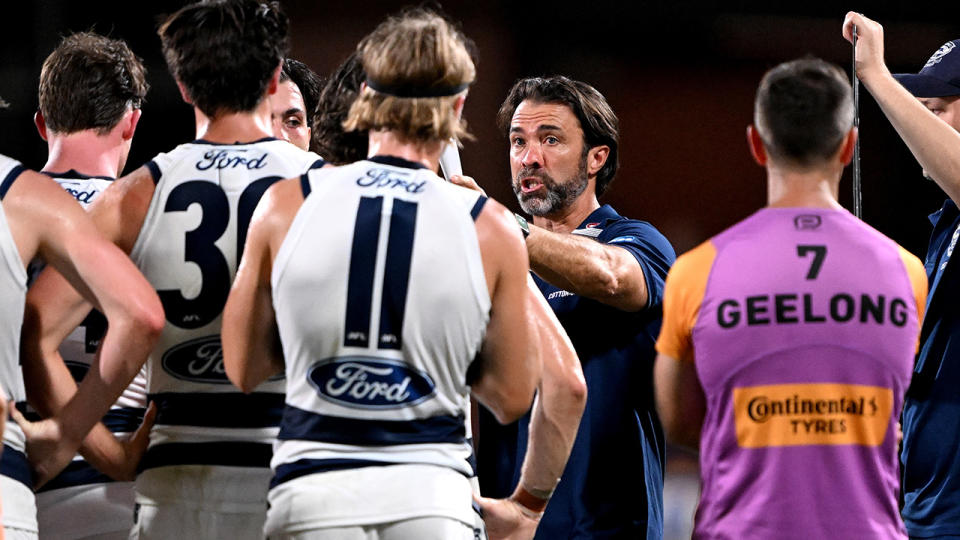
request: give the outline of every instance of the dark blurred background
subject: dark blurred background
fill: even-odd
[[[726,6],[681,2],[620,3],[601,0],[576,4],[446,1],[442,6],[478,44],[480,60],[478,77],[464,111],[476,139],[462,151],[465,172],[474,175],[490,194],[517,210],[508,182],[507,143],[494,124],[494,115],[511,82],[522,76],[560,73],[589,82],[605,94],[620,117],[622,168],[605,199],[625,215],[650,221],[664,233],[682,253],[765,204],[764,171],[753,164],[746,149],[744,131],[751,119],[753,93],[763,72],[774,64],[810,53],[838,63],[850,72],[851,48],[839,35],[845,10],[858,9],[885,25],[888,63],[894,71],[917,71],[940,44],[960,36],[960,18],[946,16],[945,8],[917,2],[905,5],[817,3],[737,2]],[[192,110],[182,102],[163,63],[155,30],[159,17],[183,5],[183,1],[123,1],[73,2],[64,0],[9,3],[5,6],[6,31],[0,35],[0,95],[12,105],[0,113],[0,151],[36,169],[44,165],[46,148],[33,127],[37,80],[42,61],[65,33],[90,29],[127,40],[147,64],[151,89],[126,171],[137,167],[157,153],[193,138]],[[939,207],[942,196],[937,186],[922,179],[919,168],[866,91],[860,93],[864,219],[918,255],[924,251],[929,228],[925,215]],[[321,74],[329,73],[383,17],[406,3],[381,1],[286,1],[281,2],[291,20],[292,54]],[[841,203],[851,206],[849,170],[842,185]]]

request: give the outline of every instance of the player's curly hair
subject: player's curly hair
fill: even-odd
[[[273,73],[278,68],[288,48],[288,21],[277,2],[264,2],[257,0],[214,0],[194,3],[180,9],[164,21],[158,31],[167,65],[176,80],[183,85],[191,102],[206,115],[212,118],[224,113],[251,111],[261,102]]]
[[[602,94],[589,84],[562,76],[524,78],[519,80],[511,88],[498,113],[498,124],[505,133],[509,132],[511,121],[516,109],[525,99],[540,103],[558,103],[569,107],[578,120],[584,136],[584,157],[588,150],[597,146],[605,145],[609,147],[609,154],[602,168],[598,171],[595,190],[598,196],[602,196],[614,178],[619,165],[618,147],[619,143],[619,122],[616,115]]]
[[[337,165],[352,163],[366,158],[368,151],[368,133],[360,131],[345,131],[343,125],[352,104],[359,92],[365,77],[358,52],[354,51],[337,69],[327,81],[321,92],[313,121],[312,142],[313,149],[326,160]]]
[[[449,21],[435,11],[417,8],[389,18],[361,41],[357,49],[368,84],[374,82],[381,88],[405,88],[415,94],[419,89],[427,94],[467,85],[475,80],[476,68],[471,53],[472,43]],[[424,141],[471,138],[464,120],[456,117],[453,104],[464,91],[439,97],[400,97],[366,86],[352,105],[343,126],[346,131],[393,130],[413,141]]]
[[[313,128],[314,115],[323,83],[321,77],[313,71],[304,63],[291,58],[285,58],[283,64],[279,81],[282,82],[290,81],[297,86],[300,91],[305,107],[305,116],[307,127]]]
[[[39,86],[39,108],[49,131],[66,134],[92,129],[101,135],[109,132],[122,118],[128,107],[140,108],[148,91],[144,65],[123,40],[107,38],[92,32],[82,32],[65,37],[44,62],[41,70]]]

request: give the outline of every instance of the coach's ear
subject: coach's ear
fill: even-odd
[[[748,145],[751,154],[756,163],[761,166],[765,166],[767,164],[768,158],[763,142],[758,132],[753,125],[749,125],[746,132]]]
[[[45,118],[39,109],[34,116],[34,121],[40,137],[45,141],[47,141],[47,131],[45,122]]]

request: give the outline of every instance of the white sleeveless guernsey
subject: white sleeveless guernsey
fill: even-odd
[[[284,383],[279,377],[264,383],[248,396],[238,391],[225,376],[220,343],[221,314],[240,258],[250,218],[265,189],[280,179],[299,176],[313,166],[321,166],[314,156],[282,140],[268,139],[246,144],[217,144],[201,141],[184,144],[148,163],[157,186],[131,257],[158,292],[168,321],[146,365],[148,398],[158,404],[158,415],[136,485],[138,501],[153,504],[174,503],[189,504],[196,508],[243,512],[264,511],[272,443],[276,436],[282,408]]]
[[[37,515],[40,536],[46,538],[84,538],[97,535],[124,531],[128,533],[133,524],[134,504],[133,482],[117,482],[92,467],[78,454],[66,469],[37,491]],[[87,373],[107,329],[106,320],[100,311],[92,310],[83,322],[66,337],[59,347],[60,354],[78,384]],[[145,369],[141,369],[104,417],[103,422],[117,437],[125,438],[141,424],[146,404],[146,390]],[[72,169],[61,173],[40,171],[55,181],[85,209],[106,189],[114,182],[115,178],[103,176],[89,176]],[[32,279],[43,267],[42,261],[35,259],[28,271]]]
[[[379,156],[346,166],[311,171],[300,179],[306,198],[276,256],[272,273],[273,302],[286,361],[286,404],[275,453],[266,534],[317,527],[371,524],[427,516],[449,517],[473,526],[470,479],[475,472],[465,423],[469,406],[468,370],[483,342],[491,306],[474,222],[486,199],[477,193],[448,183],[422,166],[397,158]]]
[[[12,400],[22,407],[26,398],[19,356],[19,347],[24,308],[27,276],[25,267],[11,233],[2,205],[2,201],[8,189],[24,170],[21,164],[5,156],[0,155],[0,303],[3,307],[0,311],[0,387],[7,400]],[[10,527],[36,533],[37,529],[35,500],[32,490],[32,471],[25,454],[25,440],[23,432],[13,420],[7,420],[3,434],[3,452],[0,456],[0,496],[3,505],[2,522],[4,527]]]

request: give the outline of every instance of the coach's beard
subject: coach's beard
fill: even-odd
[[[545,216],[571,205],[584,191],[588,184],[585,162],[582,162],[580,168],[575,176],[559,183],[552,177],[539,169],[524,168],[519,171],[512,183],[513,190],[523,211],[532,216]],[[521,178],[534,177],[539,179],[543,185],[543,189],[528,193],[523,192],[521,186]]]

